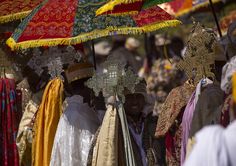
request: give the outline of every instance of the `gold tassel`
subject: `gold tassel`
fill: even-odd
[[[25,12],[14,13],[16,14],[11,14],[3,16],[0,17],[0,24],[10,22],[17,20],[19,20],[26,17],[31,11],[23,11]]]
[[[127,4],[134,3],[140,1],[144,1],[142,0],[113,0],[115,1],[111,1],[107,3],[101,7],[96,11],[96,16],[100,15],[109,11],[111,11],[115,8],[114,7],[123,3],[123,4]]]
[[[47,46],[66,45],[73,45],[77,44],[91,40],[102,37],[109,36],[114,32],[118,35],[135,34],[133,35],[139,34],[143,34],[141,33],[156,31],[156,30],[168,27],[173,27],[178,25],[182,22],[178,20],[166,20],[168,21],[159,22],[148,25],[141,27],[124,27],[120,28],[114,27],[107,27],[106,29],[102,30],[97,30],[74,37],[70,38],[63,38],[47,39],[31,40],[18,43],[12,38],[9,38],[6,42],[7,45],[13,50],[18,50],[30,48],[35,47]]]

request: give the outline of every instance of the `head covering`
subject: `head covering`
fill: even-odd
[[[127,39],[125,45],[127,49],[132,48],[130,49],[138,48],[140,46],[140,42],[136,39],[131,37]]]
[[[98,55],[105,56],[109,54],[111,50],[111,48],[110,44],[106,41],[102,41],[100,42],[96,44],[95,43],[94,49],[95,47],[95,54]]]
[[[143,95],[145,99],[145,106],[143,111],[142,112],[146,115],[147,115],[152,112],[153,112],[154,104],[155,104],[155,100],[153,96],[147,94],[147,85],[145,81],[142,81],[135,86],[135,91],[134,93]],[[127,96],[127,94],[131,94],[131,92],[127,91],[125,91]]]
[[[166,37],[165,36],[161,34],[157,34],[156,36],[155,34],[155,45],[158,46],[162,46],[168,44],[170,44],[171,41]]]
[[[236,35],[235,37],[234,33],[236,29],[236,21],[235,21],[231,24],[230,25],[228,29],[227,34],[227,35],[223,37],[221,41],[220,42],[225,48],[225,54],[227,53],[229,57],[232,57],[236,55],[236,46],[235,48],[236,42]]]
[[[143,81],[139,83],[135,86],[135,93],[142,94],[145,98],[147,96],[147,92],[146,87],[147,85],[145,81]]]
[[[94,73],[94,68],[92,64],[85,62],[82,63],[74,64],[68,67],[68,69],[66,71],[66,76],[69,83],[70,83],[77,80],[85,78],[92,77]]]
[[[146,101],[147,92],[146,87],[147,86],[146,81],[142,80],[144,81],[141,81],[137,84],[135,85],[135,89],[134,93],[137,94],[142,94],[145,98]],[[132,94],[132,92],[130,92],[130,91],[126,89],[124,92],[125,95]]]
[[[234,56],[229,62],[225,64],[222,70],[221,84],[221,88],[225,93],[229,93],[232,87],[231,80],[233,73],[235,73],[236,71],[236,56]]]

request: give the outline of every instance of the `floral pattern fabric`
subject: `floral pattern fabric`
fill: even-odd
[[[107,28],[108,27],[120,27],[124,26],[131,27],[137,26],[134,20],[129,16],[106,16],[108,15],[100,16],[96,17],[95,12],[102,5],[107,1],[101,0],[91,0],[89,4],[88,2],[83,0],[79,0],[79,4],[77,10],[75,18],[75,22],[74,26],[73,35],[75,36],[82,33],[86,33],[90,32],[94,30],[102,30]]]
[[[186,82],[184,85],[178,87],[173,89],[169,94],[165,102],[161,108],[161,112],[157,123],[156,134],[157,137],[164,136],[170,129],[177,119],[177,118],[181,112],[182,109],[184,109],[188,102],[188,101],[192,94],[195,89],[195,87],[191,85]]]
[[[3,166],[18,166],[19,164],[19,159],[16,144],[16,136],[18,127],[17,118],[17,112],[18,114],[17,105],[17,97],[15,88],[15,84],[14,80],[8,79],[0,79],[0,165]]]
[[[106,0],[45,0],[32,11],[21,23],[11,37],[7,42],[10,47],[14,49],[44,46],[59,45],[71,45],[76,44],[97,38],[107,36],[119,34],[137,34],[156,30],[165,27],[178,25],[180,22],[159,7],[155,6],[149,9],[145,9],[135,16],[125,15],[121,16],[103,15],[96,17],[95,13],[97,9],[106,3]]]
[[[176,66],[177,63],[173,60],[171,60],[172,62],[172,64],[167,60],[160,59],[155,62],[150,75],[147,79],[147,87],[148,93],[156,98],[156,101],[154,110],[157,114],[160,113],[161,108],[163,103],[164,103],[167,96],[172,89],[180,85],[181,85],[183,76]]]
[[[8,17],[19,14],[26,12],[29,12],[35,7],[43,1],[43,0],[11,0],[3,0],[1,1],[0,2],[0,23],[2,19],[2,21],[4,21],[4,17]]]

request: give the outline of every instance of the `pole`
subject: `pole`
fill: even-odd
[[[222,34],[219,24],[216,14],[213,4],[212,0],[209,0],[210,5],[212,12],[212,13],[214,17],[215,22],[220,36],[220,38],[222,38]]]
[[[94,42],[95,41],[91,40],[92,48],[92,53],[94,66],[95,71],[97,69],[96,66],[96,60],[95,53]]]
[[[222,34],[218,20],[216,14],[213,4],[212,0],[209,0],[210,5],[211,7],[212,13],[214,17],[215,22],[220,36],[220,38],[222,38]],[[229,56],[226,50],[226,59],[229,60]]]
[[[144,42],[145,50],[147,61],[148,68],[151,67],[152,64],[151,60],[152,58],[151,55],[152,57],[151,53],[151,49],[150,44],[153,44],[151,43],[150,43],[149,38],[150,34],[149,33],[145,33],[144,36]]]

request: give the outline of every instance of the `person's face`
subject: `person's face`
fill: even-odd
[[[127,115],[132,115],[130,116],[134,115],[132,116],[138,115],[142,112],[145,104],[145,99],[143,95],[141,94],[137,94],[137,93],[135,94],[129,94],[125,96],[125,101],[124,108]]]

